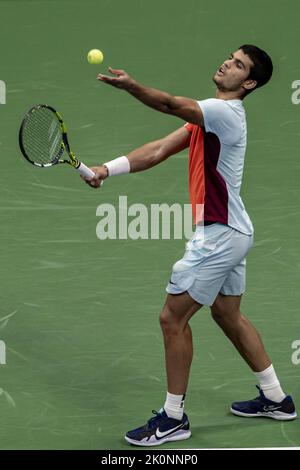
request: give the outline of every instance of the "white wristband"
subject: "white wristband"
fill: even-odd
[[[108,175],[109,177],[128,173],[130,172],[130,164],[128,159],[126,156],[122,156],[110,161],[103,164],[104,165],[105,165],[108,171]]]

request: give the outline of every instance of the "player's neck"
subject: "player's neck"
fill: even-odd
[[[243,98],[235,91],[227,91],[219,89],[217,89],[216,92],[216,97],[217,99],[228,100],[242,100]]]

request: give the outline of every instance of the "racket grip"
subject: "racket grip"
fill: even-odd
[[[78,167],[77,170],[80,174],[80,175],[84,177],[91,178],[95,176],[95,173],[89,168],[81,162]]]
[[[89,168],[84,164],[81,161],[77,169],[78,173],[79,172],[81,176],[88,178],[93,178],[95,175],[95,173]],[[103,181],[101,181],[100,186],[104,185],[103,184]]]

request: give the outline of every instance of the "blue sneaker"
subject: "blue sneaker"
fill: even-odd
[[[291,396],[286,396],[284,400],[279,403],[270,400],[266,398],[263,392],[257,385],[258,390],[260,395],[256,398],[252,400],[241,402],[236,402],[232,404],[231,408],[231,412],[236,415],[246,417],[265,417],[272,418],[278,420],[291,420],[296,419],[297,415],[293,401]]]
[[[149,419],[147,423],[143,426],[128,432],[125,436],[126,441],[133,445],[144,446],[153,446],[162,444],[169,441],[175,441],[187,439],[191,436],[191,432],[189,429],[189,422],[187,417],[184,413],[182,420],[178,420],[173,418],[169,418],[163,408],[158,412],[154,410],[152,412],[155,416]]]

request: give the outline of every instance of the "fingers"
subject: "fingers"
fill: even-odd
[[[115,75],[115,77],[113,77],[103,74],[98,74],[97,79],[111,84],[117,84],[118,82],[118,78],[124,77],[127,75],[125,71],[120,69],[114,69],[111,67],[108,68],[108,69],[111,74]]]
[[[98,74],[97,79],[97,80],[104,81],[110,83],[112,79],[114,79],[113,77],[107,76],[103,74]]]
[[[101,185],[101,180],[97,180],[93,179],[89,182],[88,181],[89,186],[96,189],[100,187]]]
[[[126,83],[120,78],[122,77],[111,77],[100,74],[99,74],[97,78],[97,80],[104,82],[114,87],[124,89],[126,88]]]
[[[120,87],[121,85],[118,77],[112,77],[101,74],[100,73],[97,77],[97,80],[101,81],[116,87]]]
[[[110,66],[111,67],[108,67],[109,72],[113,74],[118,76],[123,75],[125,75],[125,71],[120,69],[114,69]]]
[[[99,188],[101,185],[101,181],[97,180],[93,180],[93,179],[89,181],[86,181],[87,184],[91,187],[95,189]]]
[[[103,180],[96,177],[91,178],[83,177],[85,176],[80,176],[85,183],[87,184],[91,187],[96,189],[103,185]]]

